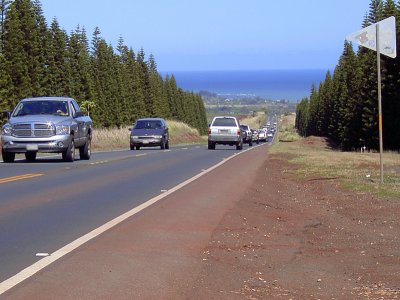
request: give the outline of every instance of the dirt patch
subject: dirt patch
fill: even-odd
[[[199,299],[400,299],[400,238],[400,221],[398,217],[400,206],[398,199],[380,199],[372,195],[341,190],[335,178],[324,180],[300,180],[293,175],[294,167],[278,156],[271,156],[259,170],[253,185],[232,210],[226,214],[203,253],[204,266],[193,290],[188,297]]]

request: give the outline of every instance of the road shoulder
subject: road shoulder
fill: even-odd
[[[233,208],[242,195],[253,183],[257,170],[267,157],[267,146],[262,146],[235,157],[216,169],[167,197],[79,248],[4,294],[7,299],[26,299],[30,298],[51,299],[103,299],[107,298],[130,299],[173,299],[180,298],[195,286],[196,280],[204,265],[203,250],[209,243],[212,233],[217,227],[226,212]]]

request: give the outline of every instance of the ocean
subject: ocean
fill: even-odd
[[[318,88],[320,82],[324,80],[328,70],[316,70],[263,70],[241,71],[187,71],[161,72],[162,76],[174,74],[178,86],[186,91],[191,91],[195,92],[206,91],[224,95],[249,95],[258,96],[270,100],[289,100],[294,102],[298,102],[305,97],[309,97],[313,82]]]

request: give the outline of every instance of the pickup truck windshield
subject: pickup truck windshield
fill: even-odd
[[[69,115],[68,102],[66,101],[27,101],[25,102],[20,102],[13,113],[13,117],[17,117],[31,115],[54,115],[67,116]]]

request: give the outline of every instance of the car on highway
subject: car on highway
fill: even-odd
[[[49,153],[61,153],[64,161],[72,163],[75,159],[75,148],[79,149],[80,160],[86,160],[90,159],[91,153],[91,143],[93,131],[92,120],[81,111],[77,103],[74,99],[66,97],[35,97],[22,99],[16,106],[12,112],[5,112],[8,121],[3,125],[1,139],[2,157],[4,162],[9,163],[14,162],[16,153],[24,153],[27,161],[35,161],[38,152]]]
[[[156,147],[158,146],[162,149],[169,149],[169,130],[166,121],[162,118],[143,118],[137,120],[132,128],[130,128],[130,149],[134,151],[135,147],[137,151],[142,147]]]
[[[266,142],[267,140],[267,134],[265,130],[261,129],[259,131],[258,129],[259,141],[262,142]]]
[[[268,142],[272,142],[274,135],[274,134],[270,132],[270,133],[267,134]]]
[[[249,146],[252,146],[253,140],[253,135],[249,125],[243,124],[241,124],[240,127],[243,133],[243,143],[249,144]]]
[[[259,135],[257,130],[253,129],[251,129],[252,133],[252,138],[253,142],[257,142],[255,143],[259,144]]]
[[[242,131],[240,127],[240,124],[236,117],[228,116],[218,116],[213,118],[212,122],[210,124],[208,134],[208,149],[214,150],[217,144],[236,146],[236,150],[242,150],[243,148]]]

